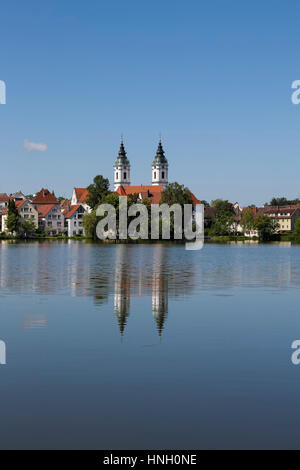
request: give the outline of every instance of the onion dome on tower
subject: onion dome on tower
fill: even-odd
[[[120,149],[114,165],[114,190],[116,191],[119,186],[122,185],[130,185],[130,163],[127,157],[126,152],[124,147],[123,136],[121,139]]]
[[[152,185],[159,185],[163,187],[164,190],[168,185],[168,162],[165,156],[161,140],[160,138],[158,145],[157,151],[152,164]]]

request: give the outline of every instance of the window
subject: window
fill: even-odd
[[[166,172],[162,171],[162,179],[166,178],[165,177],[165,173]]]
[[[154,173],[154,179],[156,179],[156,170]]]
[[[116,180],[118,180],[118,172],[116,172]]]
[[[124,172],[124,179],[126,179],[127,175],[126,177],[126,172]]]

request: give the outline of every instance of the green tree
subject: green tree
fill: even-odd
[[[271,239],[272,235],[274,235],[279,227],[279,226],[278,222],[274,219],[264,214],[262,214],[255,217],[254,222],[254,227],[258,232],[259,239],[262,241],[267,241]]]
[[[89,238],[96,240],[96,228],[98,220],[98,217],[96,216],[96,212],[94,209],[92,212],[83,216],[82,221],[86,237]]]
[[[299,217],[296,221],[295,226],[295,241],[298,243],[300,243],[300,219]]]
[[[214,218],[211,230],[211,233],[215,235],[227,235],[231,232],[231,228],[233,224],[235,218],[235,214],[233,206],[228,200],[217,199],[210,202],[214,210]]]
[[[167,188],[162,191],[162,195],[161,199],[160,204],[165,203],[169,205],[173,205],[175,203],[179,204],[182,206],[185,204],[192,204],[191,192],[190,191],[187,187],[176,182],[172,183],[170,183]]]
[[[300,199],[298,198],[294,198],[296,199],[289,200],[285,197],[273,197],[268,205],[267,203],[266,205],[275,206],[282,206],[299,204],[300,203]]]
[[[242,211],[241,220],[241,225],[243,228],[244,232],[248,232],[254,229],[254,221],[255,219],[253,211],[249,206]]]
[[[109,180],[101,175],[97,175],[94,179],[92,184],[88,186],[89,195],[87,200],[87,204],[93,209],[94,209],[98,206],[97,205],[101,203],[103,199],[109,192]]]
[[[6,223],[7,229],[7,231],[13,233],[13,232],[17,232],[19,223],[19,214],[15,204],[15,200],[10,200],[8,204],[8,214]]]
[[[35,225],[32,221],[28,220],[24,220],[21,225],[21,228],[24,233],[25,238],[29,237],[27,236],[34,233],[36,229]]]

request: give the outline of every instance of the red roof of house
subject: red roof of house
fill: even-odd
[[[33,200],[33,204],[59,204],[55,196],[47,189],[42,188],[41,190],[36,196]]]
[[[87,201],[89,194],[89,192],[87,188],[75,188],[74,187],[76,195],[78,204],[79,203],[85,203]]]
[[[148,198],[152,204],[159,204],[161,199],[161,194],[163,190],[163,187],[159,185],[155,186],[150,185],[128,186],[120,185],[115,192],[121,196],[127,196],[131,194],[140,194],[142,198]],[[199,200],[195,196],[192,192],[191,197],[193,204],[201,204]]]
[[[74,214],[81,206],[79,205],[72,205],[69,210],[67,209],[65,210],[63,214],[66,219],[71,218]]]
[[[46,204],[38,207],[38,213],[39,217],[45,217],[51,210],[55,205],[56,204]]]

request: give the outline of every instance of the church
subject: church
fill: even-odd
[[[121,196],[128,196],[131,194],[139,194],[140,199],[147,198],[153,203],[158,204],[161,198],[161,193],[168,185],[168,162],[165,156],[161,140],[160,138],[155,157],[152,164],[152,185],[146,185],[132,186],[130,172],[131,168],[130,163],[125,150],[124,143],[122,137],[119,153],[114,165],[114,191]]]
[[[130,173],[131,169],[130,162],[127,156],[124,145],[123,138],[121,140],[119,153],[114,165],[114,191],[121,196],[128,196],[131,194],[138,194],[140,199],[146,198],[149,199],[152,204],[159,204],[161,199],[161,193],[168,185],[168,162],[160,138],[159,141],[155,157],[152,163],[152,185],[146,185],[132,186]],[[192,200],[194,204],[200,204],[200,201],[191,193]]]

